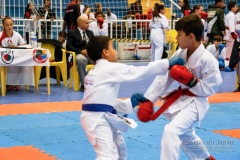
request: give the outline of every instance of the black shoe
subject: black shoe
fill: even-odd
[[[84,92],[84,85],[81,85],[80,90],[80,92]]]
[[[237,89],[232,92],[240,92],[240,84]]]

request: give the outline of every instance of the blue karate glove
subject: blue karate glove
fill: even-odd
[[[138,102],[142,102],[146,101],[146,98],[142,96],[144,95],[140,93],[136,93],[132,95],[131,98],[132,107],[134,108],[135,107],[140,103]]]
[[[224,47],[224,45],[223,44],[219,44],[219,55],[220,55]]]
[[[185,62],[184,61],[181,57],[175,56],[169,59],[169,69],[172,69],[170,68],[176,64],[180,65],[184,65]]]

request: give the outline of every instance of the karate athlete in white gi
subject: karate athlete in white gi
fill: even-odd
[[[141,80],[152,75],[165,75],[169,69],[175,64],[179,64],[183,65],[183,61],[182,58],[176,57],[173,59],[168,60],[168,59],[151,62],[146,66],[133,66],[120,63],[117,63],[117,55],[110,38],[105,36],[97,36],[89,40],[87,47],[88,57],[97,63],[92,70],[91,70],[85,78],[85,86],[81,118],[81,124],[86,134],[96,153],[96,160],[127,160],[127,153],[125,143],[122,135],[122,131],[127,131],[128,125],[120,118],[115,113],[126,114],[133,112],[133,108],[142,100],[137,97],[143,97],[144,96],[135,95],[130,98],[132,99],[121,100],[117,98],[119,90],[120,84],[124,82],[132,82]],[[134,121],[130,119],[126,119],[129,123],[134,123]]]
[[[17,85],[34,85],[34,76],[33,67],[25,66],[10,66],[8,67],[7,68],[7,80],[6,84],[9,85],[16,85],[17,89],[16,87],[15,90],[20,90],[20,86]],[[6,17],[3,19],[3,23],[4,31],[0,32],[0,46],[5,47],[15,47],[26,44],[22,37],[19,33],[14,31],[13,29],[13,25],[14,25],[13,21],[10,17]]]
[[[227,7],[228,7],[229,12],[225,17],[226,34],[225,38],[226,42],[226,59],[228,59],[229,61],[232,51],[232,50],[234,43],[235,39],[239,38],[238,37],[238,34],[234,31],[236,31],[236,22],[235,13],[236,13],[238,8],[236,2],[237,1],[231,1],[229,2]]]
[[[162,14],[160,13],[162,9],[163,11],[165,6],[157,3],[154,8],[153,17],[150,22],[149,25],[149,27],[151,30],[150,38],[152,42],[151,47],[152,45],[151,52],[151,61],[159,60],[161,59],[163,54],[164,44],[166,40],[165,36],[165,32],[164,29],[169,29],[168,22],[167,18]]]
[[[161,141],[161,151],[160,160],[179,160],[180,145],[185,153],[186,153],[190,160],[214,160],[215,158],[210,155],[201,139],[196,135],[194,126],[197,122],[202,120],[206,114],[209,108],[208,96],[212,95],[216,92],[222,81],[221,75],[218,66],[218,61],[214,58],[210,52],[206,50],[201,42],[201,37],[203,29],[203,25],[199,17],[195,14],[191,14],[180,19],[176,24],[175,28],[178,33],[177,39],[179,48],[172,57],[182,57],[186,62],[184,66],[174,65],[167,74],[163,76],[161,75],[157,76],[145,94],[146,102],[141,103],[137,114],[139,119],[144,122],[151,120],[155,120],[159,115],[159,111],[165,106],[167,110],[163,110],[163,114],[170,122],[165,126]],[[164,97],[165,103],[157,112],[153,113],[153,105],[159,98],[162,99],[165,95],[169,95]],[[175,81],[179,81],[179,88],[170,94],[166,94],[170,89],[170,85]],[[150,112],[149,116],[146,114]]]
[[[99,11],[95,13],[95,16],[96,20],[92,21],[89,26],[89,30],[91,30],[94,34],[94,36],[108,36],[108,25],[106,21],[104,20],[104,16],[106,15],[102,14],[104,13]]]
[[[224,68],[229,65],[229,61],[225,60],[226,58],[226,49],[224,45],[222,43],[222,37],[219,35],[215,35],[213,38],[213,44],[208,45],[206,49],[210,52],[211,52],[214,57],[218,60],[219,64],[219,68]]]

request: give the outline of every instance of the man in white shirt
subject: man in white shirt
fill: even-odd
[[[110,8],[107,8],[106,11],[105,17],[106,21],[110,24],[112,20],[117,20],[117,16],[113,13],[111,12]],[[113,22],[114,25],[116,25],[116,22]]]
[[[113,24],[112,29],[112,33],[114,39],[116,35],[115,30],[116,32],[117,22],[114,20],[117,20],[117,16],[113,13],[111,12],[110,8],[108,8],[106,9],[105,20],[107,21],[108,25],[108,34],[110,37],[111,33],[111,21]],[[119,30],[120,32],[120,29]]]

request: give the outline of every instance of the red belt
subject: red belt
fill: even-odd
[[[151,116],[151,120],[155,120],[156,119],[171,105],[182,95],[195,96],[197,96],[191,92],[187,89],[182,90],[180,86],[178,89],[179,90],[174,91],[164,98],[167,101]]]

